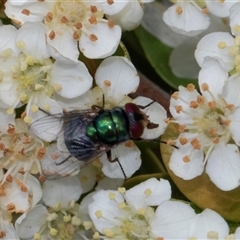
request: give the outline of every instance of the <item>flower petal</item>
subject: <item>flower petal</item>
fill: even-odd
[[[188,237],[189,227],[193,217],[195,216],[195,213],[193,209],[187,204],[182,202],[176,201],[165,201],[158,207],[152,220],[150,221],[151,231],[154,236],[158,238],[169,239],[188,239]]]
[[[86,67],[83,63],[79,61],[76,63],[68,63],[70,64],[63,63],[59,61],[56,61],[53,66],[52,73],[51,72],[52,83],[57,86],[61,85],[61,89],[56,93],[63,97],[68,98],[74,98],[79,96],[83,94],[89,90],[91,88],[92,84],[92,78],[88,71]]]
[[[19,24],[21,25],[25,22],[41,22],[44,18],[48,11],[48,6],[47,8],[48,3],[46,1],[42,1],[40,2],[36,0],[32,1],[19,1],[11,0],[6,2],[5,7],[5,12],[8,17],[14,20]],[[26,13],[26,10],[30,10],[28,11]]]
[[[206,6],[209,11],[213,14],[217,16],[222,18],[230,16],[229,15],[229,10],[231,6],[236,2],[234,1],[224,1],[213,0],[209,1],[206,1]]]
[[[79,40],[79,47],[81,51],[87,57],[92,59],[99,58],[104,58],[113,54],[116,50],[120,41],[121,33],[121,28],[117,25],[110,29],[107,24],[107,23],[98,22],[97,24],[88,29],[89,32],[97,37],[97,41],[91,41],[89,35],[83,33],[80,39]]]
[[[144,5],[144,14],[142,22],[141,21],[141,26],[154,36],[157,38],[166,45],[171,47],[174,48],[181,44],[183,44],[189,38],[186,36],[180,35],[172,31],[164,22],[162,18],[163,14],[163,11],[165,11],[164,6],[159,2],[154,1],[154,2]]]
[[[120,144],[115,148],[111,150],[111,156],[112,160],[117,158],[119,160],[114,162],[109,162],[105,153],[100,159],[103,164],[102,170],[105,175],[111,178],[122,178],[126,177],[124,176],[125,174],[127,178],[131,177],[133,173],[138,170],[141,164],[141,156],[140,158],[141,153],[137,146],[131,141],[122,144]]]
[[[221,93],[224,86],[228,79],[228,72],[224,64],[221,59],[218,59],[210,57],[205,57],[202,66],[202,68],[199,73],[199,86],[201,90],[202,95],[209,101],[216,101]],[[204,91],[202,87],[203,84],[207,84],[209,88],[209,91]]]
[[[105,59],[100,65],[97,70],[95,76],[96,84],[109,96],[115,99],[119,98],[123,98],[123,95],[131,93],[136,91],[140,80],[137,71],[133,65],[130,60],[125,57],[120,57],[114,56]]]
[[[210,23],[209,17],[198,9],[195,6],[188,2],[178,2],[172,6],[168,8],[168,9],[163,15],[163,21],[174,31],[180,34],[188,36],[195,36],[202,32],[209,27]],[[194,19],[194,21],[189,21],[189,19]]]
[[[121,11],[116,14],[114,14],[110,13],[107,17],[113,20],[115,25],[116,24],[118,25],[123,29],[121,30],[128,31],[132,30],[135,28],[139,25],[142,19],[143,15],[143,8],[140,3],[141,2],[135,1],[128,1],[128,3]]]
[[[147,180],[126,191],[125,194],[125,198],[128,203],[132,208],[136,210],[136,212],[142,208],[145,208],[149,206],[157,206],[161,204],[163,202],[170,199],[171,197],[171,187],[169,183],[169,181],[162,179],[158,180],[155,178],[151,178]]]
[[[230,33],[226,32],[214,32],[204,36],[199,42],[197,46],[197,48],[195,52],[195,57],[200,67],[202,67],[203,62],[205,57],[208,56],[221,59],[225,64],[228,70],[232,70],[234,66],[234,56],[229,55],[229,50],[228,46],[232,46],[235,45],[234,40],[234,39]],[[221,45],[225,46],[227,47],[221,47]]]
[[[35,207],[26,213],[20,216],[17,220],[15,224],[15,225],[17,232],[21,239],[32,239],[35,233],[39,232],[42,226],[46,223],[46,219],[47,215],[48,212],[46,207],[42,205],[36,205]]]
[[[63,28],[59,28],[61,29],[54,29],[55,35],[55,36],[53,39],[48,36],[51,36],[51,31],[47,33],[48,38],[48,42],[52,47],[51,51],[53,56],[57,59],[58,59],[62,60],[60,55],[59,57],[58,54],[62,55],[63,56],[69,60],[71,60],[77,63],[78,61],[79,53],[77,44],[78,44],[76,40],[74,40],[71,34]]]
[[[237,145],[240,146],[240,132],[237,130],[240,129],[240,107],[237,107],[228,117],[229,120],[231,121],[229,125],[229,129],[231,133],[231,136],[234,140]]]
[[[195,88],[193,91],[186,88],[182,86],[179,86],[179,92],[174,93],[172,96],[170,100],[170,106],[169,108],[172,115],[175,119],[177,119],[179,124],[183,124],[185,125],[189,124],[193,124],[193,118],[196,117],[201,117],[201,115],[205,114],[205,111],[200,108],[191,108],[190,104],[192,101],[196,101],[200,95]],[[177,111],[180,106],[181,111]],[[191,114],[191,117],[188,115]]]
[[[189,180],[194,178],[202,174],[204,167],[203,161],[204,155],[202,150],[197,150],[193,149],[191,145],[187,144],[174,150],[171,156],[169,164],[170,169],[174,172],[175,175],[184,179],[185,180]]]
[[[226,83],[223,88],[222,94],[221,95],[228,104],[232,104],[236,107],[240,106],[240,97],[239,93],[240,89],[240,74],[238,73],[236,73],[229,77],[228,81]]]
[[[210,233],[208,232],[213,232],[217,234],[218,239],[225,239],[225,237],[229,232],[229,228],[227,222],[216,212],[210,209],[205,209],[201,214],[197,214],[192,220],[189,233],[189,239],[194,239],[192,238],[199,239],[207,239],[209,238],[208,234]]]
[[[0,52],[9,48],[11,48],[16,54],[18,51],[18,50],[15,43],[15,38],[17,33],[17,29],[14,26],[10,25],[5,25],[0,27],[0,34],[1,38],[0,45]]]
[[[80,197],[82,193],[82,188],[80,182],[78,178],[74,176],[75,177],[70,176],[72,177],[68,177],[56,180],[46,180],[43,184],[43,200],[46,205],[50,207],[53,207],[56,203],[60,202],[61,204],[61,208],[65,208],[72,200],[77,201]]]
[[[240,12],[240,4],[239,2],[235,2],[235,3],[229,10],[230,14],[229,18],[230,22],[229,26],[230,24],[232,34],[236,36],[240,34],[239,25],[240,27],[240,22],[239,18]]]
[[[43,61],[44,58],[48,58],[50,55],[47,47],[46,40],[46,27],[41,23],[36,23],[26,22],[18,31],[16,37],[16,44],[20,43],[24,45],[22,49],[21,49],[26,56],[30,56],[34,58],[34,60]]]
[[[32,134],[48,142],[50,142],[56,139],[58,135],[62,128],[63,122],[62,114],[62,110],[56,101],[40,93],[41,94],[36,94],[35,98],[39,101],[38,102],[34,104],[39,108],[44,110],[47,107],[49,109],[48,114],[43,111],[39,110],[37,112],[33,112],[31,109],[31,104],[27,104],[26,110],[27,116],[29,116],[32,120],[32,122],[29,128]]]
[[[217,145],[209,156],[206,168],[206,172],[209,176],[212,182],[220,189],[224,191],[229,191],[234,189],[240,185],[240,158],[239,151],[237,146],[233,144],[229,144],[225,145],[224,143],[219,143],[221,144]]]
[[[121,219],[124,215],[123,211],[119,208],[119,204],[125,201],[123,197],[120,193],[116,191],[109,191],[111,190],[106,191],[102,190],[97,192],[97,193],[93,195],[93,203],[89,203],[89,214],[97,230],[102,233],[104,232],[104,229],[109,229],[113,228],[121,222],[122,221],[117,219]],[[110,193],[115,195],[114,201],[108,197]],[[103,217],[98,218],[96,214],[99,211],[101,211]]]

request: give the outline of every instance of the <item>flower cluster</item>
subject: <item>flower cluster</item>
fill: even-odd
[[[199,92],[193,83],[178,87],[178,92],[173,93],[170,99],[169,117],[165,108],[158,103],[156,97],[133,96],[140,84],[139,74],[121,41],[122,32],[135,29],[142,20],[144,7],[142,1],[132,0],[121,1],[113,0],[100,1],[68,0],[6,0],[0,7],[0,17],[5,19],[0,24],[0,239],[45,239],[62,240],[79,239],[84,240],[117,239],[121,240],[206,239],[240,239],[240,227],[236,224],[232,230],[222,216],[229,220],[225,210],[219,213],[208,206],[200,211],[196,205],[189,203],[184,196],[173,193],[165,169],[187,182],[199,176],[207,176],[219,192],[237,191],[240,184],[240,135],[238,130],[240,125],[240,20],[240,4],[236,1],[217,1],[177,0],[161,15],[164,32],[169,26],[175,33],[170,33],[172,40],[168,41],[169,34],[160,33],[166,43],[174,47],[185,42],[194,46],[186,55],[193,52],[192,57],[198,66],[192,72],[187,65],[183,75],[190,72],[189,77],[197,73]],[[172,122],[178,129],[178,136],[161,143],[173,145],[169,161],[161,161],[146,147],[142,153],[151,169],[150,175],[142,165],[141,144],[148,146],[147,141],[160,142],[160,137]],[[157,35],[158,23],[148,19],[142,25],[149,26],[153,35]],[[228,18],[229,28],[223,32],[214,21],[221,22],[222,18]],[[153,3],[146,11],[149,15],[158,16],[157,3]],[[172,60],[169,65],[179,65]]]

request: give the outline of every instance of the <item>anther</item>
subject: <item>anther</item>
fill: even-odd
[[[177,15],[178,15],[182,14],[183,10],[182,7],[178,6],[179,7],[176,7],[175,11]]]

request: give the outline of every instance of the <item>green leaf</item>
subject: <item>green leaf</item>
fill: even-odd
[[[205,173],[191,180],[184,180],[178,177],[169,169],[169,165],[170,157],[173,151],[174,147],[161,144],[160,146],[162,157],[168,172],[170,176],[182,193],[191,201],[195,204],[202,209],[209,208],[217,212],[224,218],[229,221],[238,222],[240,221],[240,187],[237,188],[231,191],[223,191],[217,188],[210,180],[207,174]],[[172,124],[170,123],[166,131],[162,137],[162,141],[175,140],[178,136],[177,124]]]
[[[140,26],[135,31],[136,36],[137,36],[143,50],[144,50],[145,54],[146,57],[159,76],[167,83],[172,87],[176,89],[177,89],[179,85],[187,86],[190,83],[194,83],[197,88],[197,83],[196,79],[179,78],[174,75],[169,65],[169,61],[170,55],[173,49],[167,46],[161,42],[155,37],[148,33],[144,28]]]

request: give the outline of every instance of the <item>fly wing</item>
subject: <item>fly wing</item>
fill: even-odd
[[[53,143],[49,148],[46,154],[46,158],[41,161],[43,175],[48,179],[56,179],[64,177],[71,175],[77,174],[81,168],[90,163],[96,159],[101,156],[107,151],[111,149],[111,146],[104,144],[100,142],[94,142],[86,136],[86,128],[95,118],[99,114],[99,110],[88,110],[86,111],[82,112],[77,111],[65,113],[63,120],[63,126],[62,131],[58,134],[57,143]],[[50,116],[54,118],[61,118],[61,116]],[[43,120],[48,122],[48,117]]]
[[[61,136],[57,143],[52,143],[49,148],[48,148],[46,153],[46,157],[41,160],[42,173],[46,179],[57,179],[65,177],[72,175],[77,175],[81,168],[82,168],[88,164],[89,164],[101,156],[107,151],[111,149],[110,147],[96,150],[97,149],[92,149],[95,151],[91,158],[88,158],[87,157],[86,153],[82,152],[83,154],[83,158],[84,156],[88,159],[83,160],[83,161],[76,158],[70,154],[66,147],[67,146],[60,146],[61,150],[59,150],[59,145],[60,145],[64,144]]]
[[[59,133],[63,130],[64,130],[64,126],[74,118],[78,116],[82,118],[87,114],[89,117],[91,121],[99,113],[100,109],[92,109],[76,111],[65,112],[56,114],[51,114],[48,112],[44,110],[40,109],[40,113],[39,115],[40,117],[35,121],[29,125],[29,131],[34,135],[48,142],[49,142],[53,141],[57,139]]]

